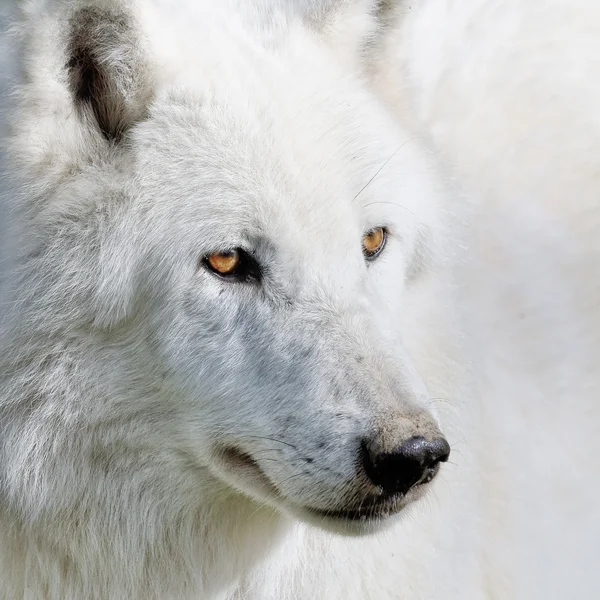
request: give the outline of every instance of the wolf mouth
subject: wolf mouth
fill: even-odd
[[[399,512],[414,501],[420,498],[425,492],[424,486],[433,480],[441,466],[438,464],[427,470],[422,479],[406,492],[384,493],[366,498],[357,508],[329,509],[307,508],[308,512],[315,516],[340,521],[358,521],[362,522],[380,520],[390,517]]]
[[[424,495],[428,483],[435,477],[439,468],[439,464],[428,470],[420,481],[412,488],[406,492],[387,493],[383,492],[367,495],[358,506],[343,508],[337,508],[295,507],[310,517],[342,523],[344,522],[367,523],[381,522],[395,515]],[[267,493],[273,501],[283,500],[277,486],[265,475],[257,461],[249,454],[233,447],[221,448],[219,453],[222,460],[226,463],[228,468],[237,473],[241,480],[245,480],[243,487],[250,486]]]
[[[240,478],[241,487],[243,492],[246,486],[256,487],[257,490],[274,498],[279,496],[279,492],[277,488],[269,478],[265,474],[256,460],[250,454],[232,446],[228,446],[220,449],[215,455],[222,469],[226,472],[233,474],[236,479]]]

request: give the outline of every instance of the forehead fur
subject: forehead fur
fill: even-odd
[[[223,200],[224,206],[212,204],[213,211],[245,211],[257,216],[255,211],[277,211],[283,208],[304,223],[311,218],[311,208],[320,207],[319,219],[342,218],[347,214],[356,214],[364,201],[370,197],[370,189],[358,198],[358,192],[396,150],[399,137],[367,114],[371,99],[358,88],[343,80],[334,80],[337,74],[333,72],[324,91],[317,89],[309,77],[282,76],[279,86],[268,89],[267,74],[260,82],[253,80],[254,74],[240,76],[234,85],[205,81],[182,90],[170,89],[158,97],[151,108],[150,118],[132,131],[132,141],[140,183],[150,196],[172,187],[169,199],[172,205],[184,198],[193,198],[199,203],[208,196]],[[382,174],[382,181],[389,181],[389,174]],[[178,176],[184,169],[186,178]]]
[[[233,147],[238,155],[254,145],[273,162],[287,162],[299,180],[315,178],[325,159],[330,165],[329,179],[337,175],[340,187],[356,188],[392,152],[395,141],[393,127],[373,105],[374,99],[364,90],[357,74],[342,64],[293,3],[270,1],[248,3],[235,1],[219,3],[200,0],[180,12],[172,3],[155,2],[138,15],[134,3],[115,2],[94,3],[73,15],[73,2],[29,2],[29,10],[37,15],[21,38],[32,55],[30,79],[15,125],[15,149],[30,164],[42,188],[56,187],[80,168],[87,168],[100,154],[112,161],[116,153],[89,128],[81,127],[81,121],[89,124],[95,115],[102,136],[118,139],[128,130],[127,121],[142,123],[134,137],[138,142],[154,136],[156,142],[169,136],[169,131],[160,131],[159,121],[171,105],[169,119],[184,112],[198,130],[199,147],[213,146],[213,153],[224,158]],[[329,3],[310,8],[312,14],[320,14]],[[111,104],[96,101],[110,94]],[[110,81],[106,68],[113,68],[114,81]],[[240,157],[229,152],[230,159],[238,162]]]
[[[369,227],[391,223],[408,244],[413,230],[404,223],[431,223],[436,196],[428,165],[410,135],[399,130],[372,94],[360,72],[340,59],[324,38],[295,6],[274,1],[217,3],[200,0],[180,13],[175,5],[158,1],[137,15],[134,3],[102,2],[109,12],[88,10],[74,19],[70,2],[58,2],[66,11],[42,12],[37,33],[35,19],[28,39],[31,46],[39,45],[40,59],[25,92],[14,147],[29,164],[36,178],[27,184],[42,191],[29,194],[27,202],[41,200],[46,224],[48,211],[85,223],[101,204],[106,215],[123,214],[124,198],[132,200],[151,220],[154,216],[169,238],[200,240],[208,246],[236,242],[243,234],[294,235],[311,245],[335,227],[339,254],[359,245],[360,234]],[[96,40],[110,61],[100,61],[100,68],[114,68],[119,78],[116,99],[134,99],[120,114],[129,124],[115,118],[114,141],[102,124],[113,118],[92,105],[100,128],[91,127],[89,114],[81,114],[69,93],[75,74],[86,76],[86,58],[94,58],[88,47]],[[48,45],[61,46],[70,28],[77,26],[78,35],[70,39],[78,48],[77,74],[66,50],[48,53]],[[115,30],[112,38],[95,20],[110,17],[104,26]],[[118,41],[113,53],[108,52],[111,39]],[[133,226],[130,217],[118,229]],[[241,221],[250,232],[236,230]],[[90,98],[81,95],[76,101],[86,103]],[[127,18],[118,17],[126,6]],[[131,45],[126,53],[119,49]]]

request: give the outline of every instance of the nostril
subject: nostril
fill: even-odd
[[[449,458],[450,452],[450,447],[448,442],[443,438],[438,438],[429,443],[431,445],[429,446],[430,460],[431,462],[429,466],[431,467],[441,462],[447,462]]]
[[[449,443],[443,438],[437,438],[433,440],[427,440],[421,436],[415,436],[405,441],[396,449],[389,453],[384,453],[373,451],[368,442],[362,442],[361,447],[362,460],[364,471],[374,485],[381,487],[386,493],[405,493],[416,484],[433,479],[437,471],[435,470],[438,464],[448,460],[450,452]]]

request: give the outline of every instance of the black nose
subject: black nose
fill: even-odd
[[[450,453],[450,446],[444,438],[439,438],[429,441],[418,435],[407,440],[392,453],[383,453],[373,452],[368,442],[362,444],[362,454],[364,470],[373,484],[381,488],[387,493],[405,493],[416,484],[428,482],[436,475],[438,463],[447,461]]]

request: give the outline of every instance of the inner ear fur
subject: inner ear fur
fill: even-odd
[[[93,121],[103,136],[110,141],[118,142],[126,131],[136,123],[145,118],[151,96],[150,73],[144,39],[133,16],[123,10],[95,5],[90,5],[78,9],[69,20],[69,28],[67,52],[68,56],[67,68],[69,89],[76,106],[84,117]]]
[[[342,59],[353,61],[362,68],[368,68],[371,62],[376,61],[388,35],[393,34],[401,14],[410,9],[406,0],[295,0],[295,4],[310,27],[323,36],[339,54]]]

